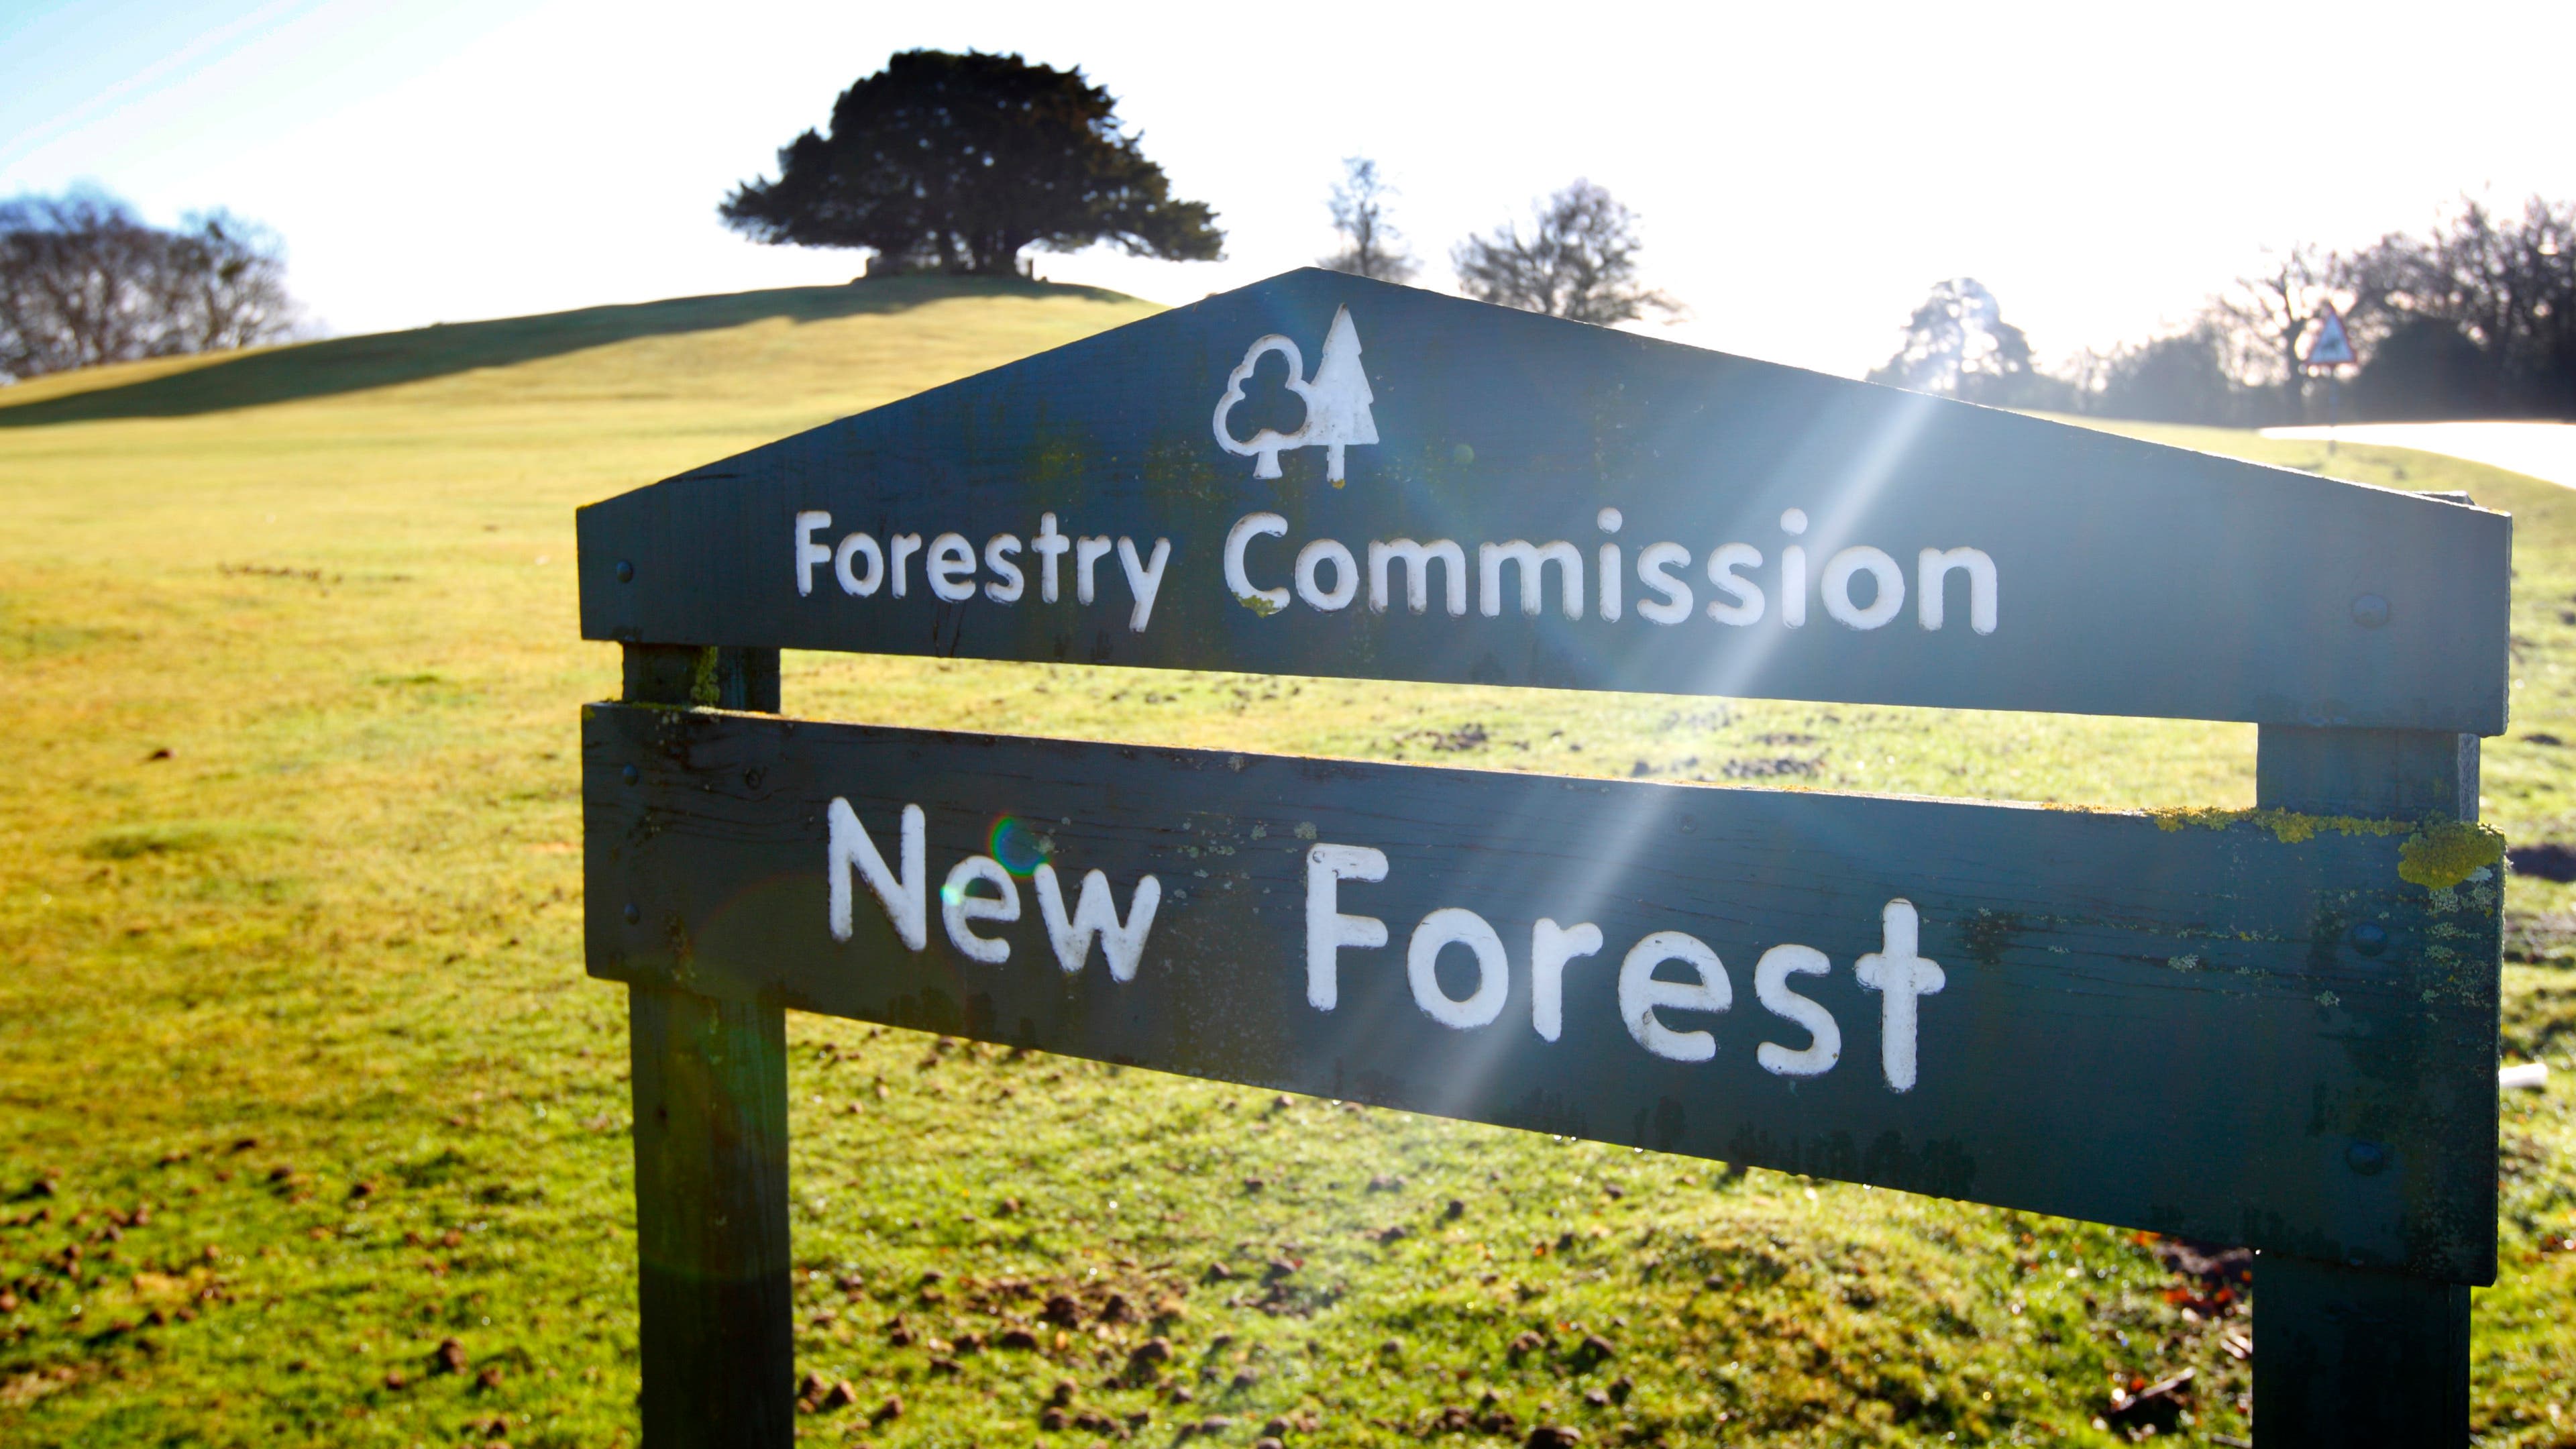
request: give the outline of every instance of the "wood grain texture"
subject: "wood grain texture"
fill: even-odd
[[[1987,1202],[2462,1282],[2490,1281],[2494,1260],[2494,1046],[2499,927],[2492,879],[2433,891],[2398,878],[2402,831],[2279,839],[2271,828],[2020,807],[1575,779],[941,733],[599,705],[584,720],[588,960],[594,974],[1230,1080]],[[1102,869],[1123,908],[1147,871],[1166,892],[1135,980],[1113,981],[1096,949],[1079,975],[1060,970],[1027,879],[1003,963],[968,960],[944,932],[936,892],[962,857],[991,852],[1003,822],[1074,881]],[[1714,1060],[1683,1063],[1648,1055],[1623,1025],[1614,986],[1630,943],[1664,929],[1691,933],[1719,954],[1733,990],[1731,1011],[1678,1017],[1714,1034]],[[928,943],[908,951],[864,884],[847,943],[827,931],[826,810],[843,797],[891,861],[904,804],[927,812]],[[1446,906],[1478,911],[1508,947],[1508,997],[1493,1024],[1461,1031],[1427,1017],[1409,986],[1405,947],[1418,921]],[[1922,954],[1943,964],[1945,990],[1920,999],[1919,1084],[1898,1094],[1881,1069],[1882,998],[1855,979],[1856,958],[1882,949],[1882,907],[1899,896],[1920,908]],[[1385,883],[1343,885],[1339,910],[1383,919],[1391,945],[1343,952],[1332,1012],[1307,1004],[1306,852],[1317,841],[1376,847],[1390,859]],[[1793,1080],[1756,1065],[1760,1043],[1801,1049],[1809,1035],[1756,1000],[1757,958],[1789,942],[1824,952],[1831,973],[1794,980],[1839,1023],[1842,1058],[1829,1073]],[[1566,968],[1561,1040],[1537,1035],[1528,962],[1537,919],[1599,924],[1605,949]],[[1453,947],[1438,979],[1452,1000],[1473,993],[1465,949]]]
[[[2412,1449],[2465,1449],[2470,1443],[2470,1291],[2468,1286],[2347,1268],[2280,1255],[2259,1259],[2254,1302],[2260,1351],[2253,1385],[2255,1442],[2259,1449],[2345,1449],[2358,1445],[2408,1446]]]
[[[2310,1449],[2378,1443],[2464,1449],[2469,1442],[2471,1318],[2468,1287],[2374,1270],[2359,1263],[2318,1262],[2269,1253],[2257,1261],[2255,1299],[2260,1355],[2254,1388],[2256,1442],[2261,1449]],[[2480,784],[2478,741],[2472,736],[2421,732],[2265,727],[2258,740],[2258,802],[2265,807],[2322,813],[2476,819]],[[2493,1163],[2499,1121],[2492,1090],[2481,1113],[2465,1113],[2455,1124],[2464,1148]],[[2492,1046],[2498,1025],[2491,1015],[2478,1031]]]
[[[782,1449],[793,1442],[795,1425],[784,1011],[775,999],[723,999],[639,982],[630,988],[630,1058],[637,1213],[640,1409],[645,1449]],[[623,662],[625,696],[642,704],[775,710],[780,692],[777,650],[628,645]]]
[[[640,1408],[645,1449],[781,1449],[794,1441],[793,1303],[790,1276],[784,1012],[774,1004],[726,1000],[639,984],[629,989],[639,1265]]]
[[[2504,728],[2510,519],[2453,502],[2332,481],[1311,269],[1274,278],[759,448],[581,510],[581,623],[586,637],[1321,675],[2492,733]],[[849,597],[822,565],[807,596],[795,587],[794,520],[803,509],[831,515],[819,539],[960,531],[975,550],[1004,531],[1028,541],[1051,510],[1065,533],[1174,547],[1146,628],[1132,629],[1130,589],[1117,556],[1099,558],[1093,601],[1080,603],[1070,555],[1055,603],[1040,601],[1034,555],[1024,599],[940,601],[912,557],[906,596]],[[1298,549],[1336,539],[1366,574],[1371,540],[1456,540],[1472,574],[1482,542],[1569,542],[1586,572],[1579,620],[1563,616],[1554,574],[1541,613],[1522,613],[1516,573],[1491,618],[1471,578],[1465,617],[1450,617],[1437,582],[1421,615],[1396,594],[1385,613],[1370,608],[1368,582],[1344,609],[1243,607],[1221,573],[1228,528],[1256,510],[1280,514],[1288,534],[1250,545],[1252,583],[1286,590]],[[1286,452],[1272,481],[1217,444],[1211,414],[1249,343],[1274,332],[1297,342],[1309,370],[1338,307],[1355,318],[1380,442],[1346,448],[1347,485],[1328,486],[1323,447]],[[1821,594],[1826,563],[1847,545],[1883,549],[1911,591],[1894,621],[1867,631],[1829,621]],[[1990,554],[1999,580],[1995,632],[1972,631],[1964,575],[1949,579],[1943,628],[1922,627],[1918,551],[1965,547]],[[1708,555],[1727,541],[1759,549],[1766,616],[1741,627],[1709,619]],[[1639,550],[1661,540],[1687,548],[1692,615],[1669,627],[1643,617]],[[1779,574],[1789,544],[1807,551],[1807,623],[1785,628]],[[1622,617],[1600,617],[1601,545],[1621,547]],[[1794,507],[1812,522],[1793,538],[1780,521]],[[1614,536],[1596,518],[1605,505],[1623,512]]]
[[[623,696],[627,701],[776,713],[780,707],[780,657],[778,649],[646,644],[626,646],[622,652]]]
[[[2318,814],[2387,818],[2477,819],[2481,743],[2475,735],[2405,730],[2329,729],[2265,726],[2258,733],[2256,786],[2258,805]]]

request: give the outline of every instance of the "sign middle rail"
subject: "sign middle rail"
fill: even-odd
[[[584,712],[587,959],[596,977],[2140,1228],[2452,1282],[2490,1282],[2494,1267],[2494,1045],[2500,880],[2473,827],[2255,812],[2152,815],[1555,777],[805,722],[717,711],[600,704]]]

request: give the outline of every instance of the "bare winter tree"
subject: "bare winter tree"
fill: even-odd
[[[1486,237],[1470,238],[1453,249],[1452,260],[1463,292],[1476,299],[1603,326],[1638,319],[1653,310],[1675,320],[1685,312],[1680,303],[1640,282],[1638,256],[1642,247],[1634,214],[1601,187],[1580,178],[1538,207],[1533,234],[1524,238],[1517,223],[1507,223]]]
[[[159,334],[156,277],[161,246],[158,235],[140,223],[122,204],[97,193],[75,192],[59,198],[25,197],[0,205],[0,372],[22,378],[114,360],[152,355]]]
[[[1328,202],[1334,227],[1345,240],[1344,248],[1320,260],[1318,265],[1331,270],[1392,282],[1408,282],[1420,269],[1403,245],[1401,234],[1386,217],[1386,201],[1398,192],[1380,176],[1375,160],[1355,156],[1344,159],[1345,177],[1333,189]]]
[[[2265,415],[2301,417],[2308,383],[2300,354],[2303,341],[2325,304],[2343,302],[2330,285],[2334,258],[2313,245],[2299,244],[2267,256],[2265,266],[2211,299],[2204,313],[2228,374],[2258,398],[2268,393],[2273,400]]]
[[[2362,364],[2348,397],[2359,416],[2385,418],[2576,417],[2576,204],[2533,196],[2517,212],[2464,196],[2422,233],[2392,233],[2357,251],[2333,252],[2305,244],[2271,253],[2262,269],[2208,299],[2186,326],[2147,341],[2081,356],[2066,381],[2078,410],[2121,416],[2244,425],[2317,418],[2323,391],[2306,377],[2301,355],[2326,304],[2337,305]]]
[[[2465,197],[2423,236],[2391,234],[2366,249],[2335,258],[2336,280],[2354,295],[2353,316],[2371,335],[2462,338],[2474,348],[2491,406],[2513,414],[2576,418],[2576,203],[2553,203],[2535,195],[2518,216]],[[2381,366],[2375,349],[2365,375]]]
[[[180,231],[168,235],[171,254],[166,314],[179,351],[194,352],[238,349],[290,337],[298,327],[298,312],[286,288],[283,242],[272,229],[219,210],[187,215]]]
[[[124,203],[96,191],[76,190],[59,197],[28,196],[0,204],[0,376],[17,379],[110,362],[248,346],[292,335],[295,311],[284,286],[283,250],[273,233],[220,211],[189,216],[178,230],[157,229],[140,221]]]

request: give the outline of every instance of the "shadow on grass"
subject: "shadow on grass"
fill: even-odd
[[[955,297],[1012,296],[1124,300],[1113,292],[1013,279],[914,276],[876,279],[843,286],[777,289],[584,309],[552,314],[452,324],[267,349],[160,377],[12,406],[0,389],[0,427],[29,427],[79,421],[188,416],[393,386],[478,368],[504,366],[643,337],[722,329],[774,318],[811,322],[865,314],[889,314]]]

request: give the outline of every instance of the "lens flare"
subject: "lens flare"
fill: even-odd
[[[1028,878],[1046,858],[1048,842],[1033,828],[1014,817],[1002,816],[995,821],[989,835],[989,855],[1015,877]]]

